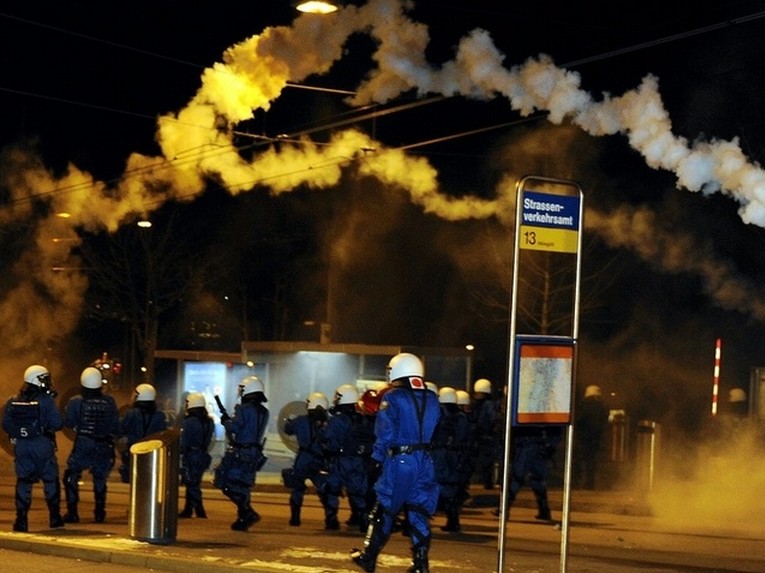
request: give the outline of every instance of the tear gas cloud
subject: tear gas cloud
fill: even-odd
[[[545,54],[518,64],[508,63],[486,30],[466,31],[451,60],[435,65],[427,60],[428,26],[408,18],[409,3],[398,0],[372,0],[361,7],[347,6],[329,20],[301,14],[290,26],[271,27],[226,49],[220,60],[202,72],[199,89],[181,110],[158,117],[156,139],[162,155],[130,154],[121,178],[108,182],[98,181],[72,164],[55,173],[27,149],[5,150],[0,175],[11,196],[0,211],[0,220],[11,222],[35,214],[39,237],[11,269],[17,280],[3,297],[0,314],[21,333],[31,332],[30,323],[56,321],[44,330],[62,338],[75,328],[87,282],[79,273],[54,274],[52,261],[61,261],[60,244],[53,248],[42,234],[57,213],[68,212],[70,228],[113,232],[136,214],[147,214],[170,201],[189,201],[204,191],[209,180],[219,181],[232,195],[263,188],[276,195],[302,187],[318,191],[335,187],[350,167],[359,177],[377,180],[381,186],[395,188],[422,211],[447,221],[496,221],[510,229],[514,210],[514,182],[521,172],[501,177],[490,199],[476,195],[455,196],[444,191],[437,170],[425,159],[388,146],[357,129],[340,130],[321,144],[304,135],[245,157],[236,146],[236,126],[269,109],[289,84],[326,73],[342,58],[348,37],[364,33],[375,40],[374,67],[359,83],[347,103],[352,106],[388,102],[404,94],[459,96],[480,101],[500,99],[524,117],[543,112],[554,126],[573,125],[589,136],[623,136],[649,167],[674,174],[678,188],[701,193],[723,192],[738,202],[743,222],[765,225],[765,172],[745,157],[736,140],[698,139],[692,142],[673,133],[671,120],[660,95],[658,78],[648,75],[635,88],[618,96],[603,94],[599,99],[581,89],[581,75],[559,67]],[[753,310],[759,319],[764,311],[754,288],[708,246],[689,238],[666,240],[656,215],[644,207],[622,207],[607,213],[588,208],[584,225],[614,248],[627,249],[669,272],[697,273],[703,279],[707,293],[724,309]],[[24,362],[39,359],[38,342],[19,336],[13,356],[24,356]],[[338,261],[347,256],[341,236],[328,255]],[[76,268],[76,234],[70,231],[72,253],[66,257]],[[689,249],[699,254],[691,262],[680,255]],[[26,280],[34,267],[38,283]],[[640,237],[650,233],[654,238],[650,245]]]

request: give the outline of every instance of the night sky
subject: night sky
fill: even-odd
[[[760,284],[765,267],[765,175],[760,170],[765,113],[761,104],[765,13],[762,2],[727,2],[715,8],[684,1],[608,7],[543,2],[419,1],[403,12],[396,1],[361,2],[325,19],[298,15],[287,0],[249,3],[135,2],[118,14],[106,3],[55,4],[10,0],[0,9],[1,207],[4,277],[0,282],[0,315],[10,342],[0,368],[9,379],[46,346],[52,359],[66,365],[72,352],[96,356],[115,327],[85,321],[88,271],[52,274],[48,268],[70,253],[49,250],[50,239],[64,233],[75,244],[104,241],[144,213],[161,225],[180,218],[195,253],[216,254],[211,279],[167,315],[160,334],[164,346],[200,345],[189,333],[190,322],[217,321],[218,346],[236,350],[244,332],[250,339],[306,339],[316,335],[302,321],[328,319],[336,342],[477,347],[477,375],[500,381],[505,374],[514,181],[528,174],[576,180],[583,188],[586,206],[582,292],[580,386],[599,382],[635,419],[649,417],[691,428],[709,410],[715,338],[723,338],[722,391],[748,384],[749,368],[765,363],[762,329],[765,312]],[[74,214],[65,227],[53,214],[63,208]],[[357,24],[367,17],[375,23],[373,37]]]

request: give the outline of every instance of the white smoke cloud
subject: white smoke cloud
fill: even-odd
[[[360,175],[374,177],[405,192],[423,210],[448,220],[497,217],[506,221],[515,201],[504,182],[497,188],[494,199],[451,196],[443,192],[436,169],[425,160],[388,147],[356,129],[339,132],[320,145],[304,137],[296,142],[287,141],[247,157],[237,151],[234,128],[260,111],[267,112],[289,83],[326,73],[343,57],[344,46],[352,34],[367,34],[377,42],[373,58],[376,66],[358,85],[350,104],[384,103],[405,93],[455,95],[481,100],[503,98],[523,116],[542,111],[553,124],[572,123],[593,136],[622,134],[650,167],[674,172],[679,187],[696,192],[724,192],[739,202],[742,221],[765,226],[765,172],[745,157],[736,141],[689,141],[673,134],[671,120],[663,104],[655,77],[645,77],[636,88],[617,97],[605,94],[598,100],[581,89],[580,74],[557,67],[549,56],[541,55],[509,68],[486,30],[472,30],[459,42],[454,59],[434,66],[424,56],[430,37],[426,26],[407,17],[411,3],[401,0],[371,0],[362,7],[348,6],[329,19],[299,15],[291,26],[272,27],[227,49],[221,60],[204,71],[198,91],[183,109],[158,118],[156,138],[162,153],[159,158],[133,153],[121,178],[115,183],[100,182],[71,165],[63,176],[54,174],[32,156],[17,151],[11,168],[3,168],[2,181],[13,197],[0,212],[0,220],[13,220],[34,203],[47,204],[48,221],[57,213],[66,211],[74,228],[114,230],[136,213],[147,214],[166,202],[189,200],[203,191],[209,178],[219,181],[233,194],[265,187],[276,195],[303,186],[319,190],[337,185],[346,166],[355,165]],[[58,325],[60,335],[72,330],[86,284],[83,278],[72,274],[64,291],[50,285],[45,295],[56,301],[55,307],[68,306]],[[714,282],[711,277],[728,270],[719,263],[708,268],[700,264],[686,269],[709,276],[710,294],[729,299],[732,308],[739,308],[743,299],[733,293],[735,281]],[[11,321],[39,307],[40,293],[22,297],[23,281],[19,281],[18,301],[13,293],[3,299],[0,314],[19,313]],[[641,244],[610,235],[602,218],[592,225],[618,245],[640,250]],[[636,214],[619,213],[622,221],[634,230],[648,221]],[[657,249],[643,254],[669,264],[672,255]],[[36,245],[40,258],[46,262],[42,240]]]
[[[668,229],[662,225],[656,212],[644,207],[639,208],[620,206],[606,214],[589,208],[585,216],[586,228],[595,232],[611,247],[628,249],[663,272],[688,274],[701,277],[706,293],[722,308],[737,311],[761,321],[765,320],[765,305],[756,285],[742,278],[732,264],[715,256],[712,246],[701,242],[693,237],[674,228]]]

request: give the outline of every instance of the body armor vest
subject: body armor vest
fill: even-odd
[[[110,436],[111,432],[111,419],[113,415],[113,408],[111,402],[103,397],[92,397],[83,399],[80,412],[80,419],[77,431],[79,435],[85,436],[96,439],[104,439]]]
[[[11,438],[33,438],[41,435],[43,432],[40,420],[40,407],[38,401],[25,402],[27,401],[14,401],[9,404],[10,415],[12,423],[9,433]]]

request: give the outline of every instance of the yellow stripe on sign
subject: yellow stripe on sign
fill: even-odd
[[[529,250],[548,251],[568,253],[576,253],[578,248],[578,232],[574,230],[531,226],[522,225],[520,228],[520,248]]]

